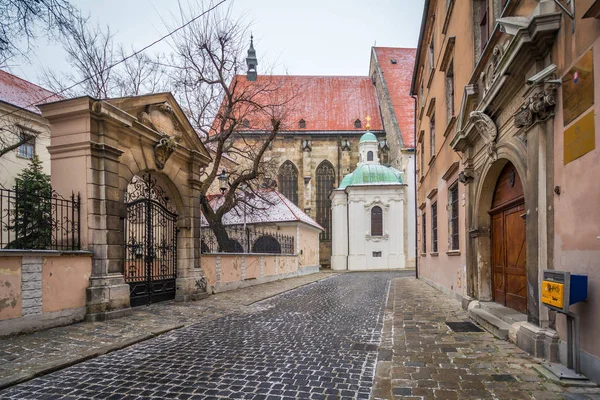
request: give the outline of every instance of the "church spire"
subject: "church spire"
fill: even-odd
[[[257,77],[257,68],[258,60],[257,62],[256,52],[253,45],[253,37],[251,34],[251,40],[250,47],[248,50],[248,55],[246,59],[247,67],[247,77],[248,81],[256,81]]]

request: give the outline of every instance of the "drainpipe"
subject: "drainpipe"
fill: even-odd
[[[417,128],[417,98],[411,93],[411,97],[414,101],[414,125],[413,140],[414,150],[413,155],[415,192],[414,196],[415,228],[415,273],[417,280],[419,277],[419,272],[418,265],[419,267],[418,238],[418,232],[417,225],[418,227],[417,196],[417,143],[416,136]]]

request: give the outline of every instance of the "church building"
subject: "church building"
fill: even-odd
[[[325,229],[320,233],[320,264],[325,267],[330,267],[332,238],[332,207],[330,197],[331,191],[340,186],[343,177],[351,172],[360,160],[358,149],[360,138],[365,133],[366,117],[370,115],[371,152],[384,165],[391,165],[410,176],[414,175],[413,159],[414,153],[413,127],[414,101],[408,96],[415,53],[415,49],[372,48],[369,75],[361,76],[334,76],[260,75],[257,69],[258,59],[252,43],[246,61],[248,69],[246,75],[236,77],[237,81],[247,85],[277,82],[279,91],[295,91],[294,96],[294,106],[289,108],[284,122],[267,155],[276,160],[277,168],[276,174],[277,189]],[[250,119],[245,120],[243,130],[245,138],[254,133],[259,137],[265,133],[259,123]],[[409,232],[405,230],[403,248],[412,249],[410,262],[414,264],[414,241],[408,241]],[[412,211],[405,209],[406,215],[398,220],[398,225],[415,214],[416,206],[412,200]],[[414,177],[408,182],[414,192]]]
[[[407,255],[404,244],[405,218],[405,186],[401,172],[391,167],[381,165],[378,155],[378,141],[367,125],[367,132],[361,137],[358,147],[359,161],[355,170],[345,176],[336,190],[332,191],[330,198],[332,202],[332,259],[331,268],[335,270],[368,270],[405,268]]]

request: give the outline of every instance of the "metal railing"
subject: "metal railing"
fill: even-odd
[[[241,225],[235,225],[224,227],[227,233],[228,241],[225,246],[220,246],[216,236],[212,229],[208,227],[203,227],[201,237],[201,252],[204,254],[217,253],[260,253],[283,254],[295,254],[295,240],[294,236],[277,233],[251,226],[245,228]]]
[[[73,193],[67,200],[53,190],[47,195],[42,195],[21,190],[17,186],[16,190],[0,188],[0,249],[47,250],[80,250],[80,195]]]

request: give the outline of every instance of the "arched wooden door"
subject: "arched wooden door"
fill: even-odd
[[[509,162],[502,171],[497,181],[490,213],[491,219],[491,242],[492,284],[494,301],[505,306],[526,314],[527,308],[526,242],[525,215],[523,189],[520,178],[514,166]]]

